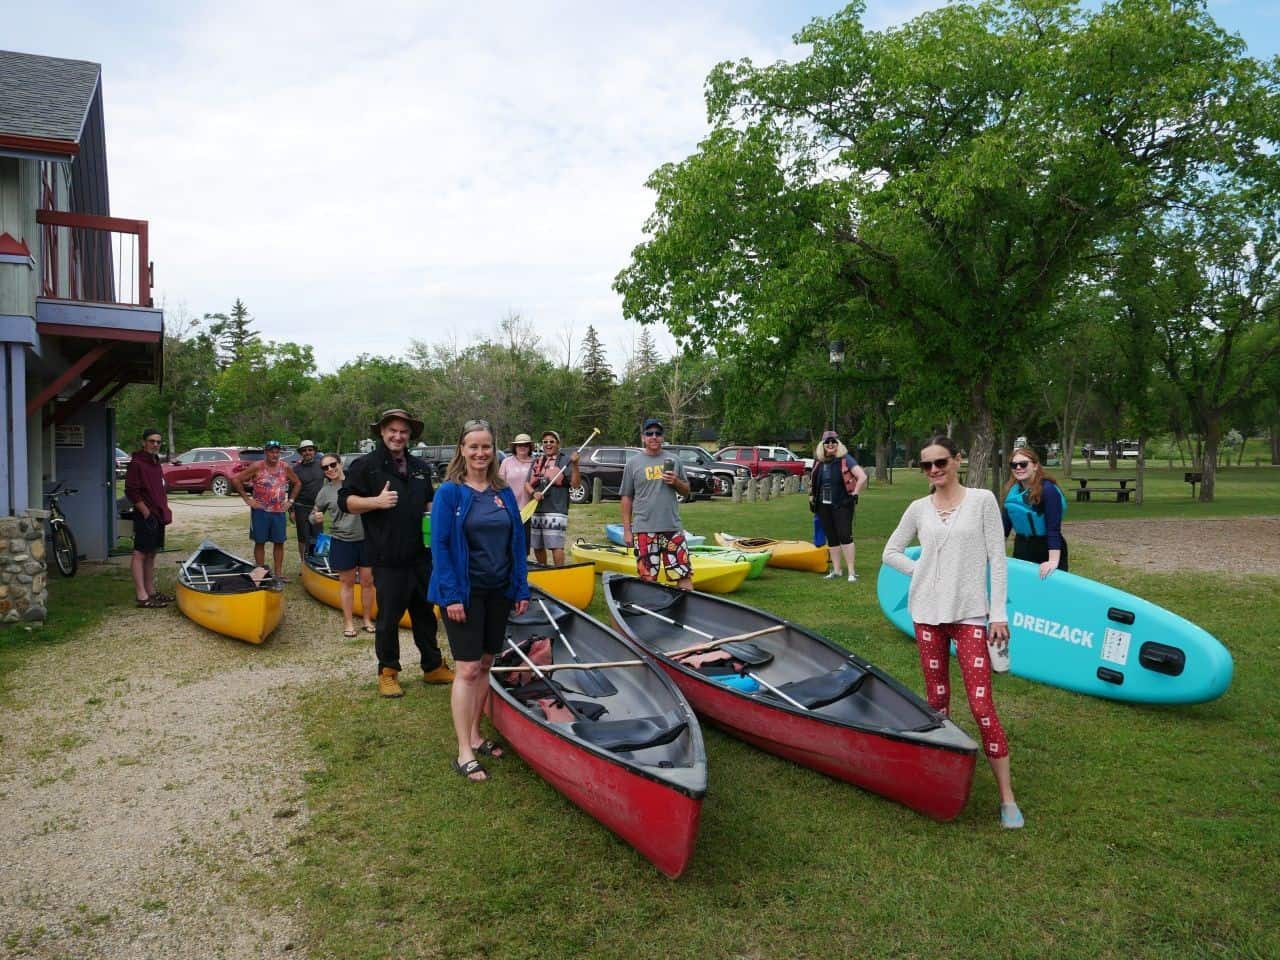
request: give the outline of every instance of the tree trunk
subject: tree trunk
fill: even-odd
[[[878,481],[888,481],[888,458],[891,454],[887,439],[878,437],[875,446],[875,479]]]
[[[174,431],[174,410],[172,406],[168,410],[167,422],[168,444],[169,457],[173,457],[176,451]]]
[[[1145,436],[1140,432],[1138,436],[1138,452],[1135,489],[1135,504],[1141,507],[1144,497],[1145,462]]]
[[[1072,465],[1077,433],[1077,428],[1074,424],[1069,427],[1067,432],[1062,439],[1062,450],[1060,458],[1061,464],[1061,472],[1064,479],[1072,479]]]
[[[1216,417],[1208,421],[1202,437],[1204,445],[1200,469],[1202,480],[1199,501],[1204,503],[1213,502],[1219,449],[1221,438],[1221,429],[1219,421]]]
[[[1271,465],[1280,465],[1280,423],[1273,423],[1270,427],[1270,438],[1271,460]]]
[[[971,394],[973,419],[972,439],[969,457],[966,485],[971,488],[982,488],[986,486],[986,473],[992,462],[996,440],[996,431],[993,414],[983,386],[976,383]]]

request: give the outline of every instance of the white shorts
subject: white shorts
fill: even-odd
[[[535,513],[531,519],[530,536],[530,548],[535,549],[543,549],[560,550],[564,549],[567,538],[568,514],[546,513]]]

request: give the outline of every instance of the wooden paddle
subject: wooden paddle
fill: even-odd
[[[521,509],[521,522],[528,522],[535,512],[540,501],[531,498]],[[579,454],[592,439],[601,432],[598,427],[594,427],[591,433],[575,452]],[[544,490],[563,474],[565,467],[561,465],[554,475],[548,478]]]
[[[646,661],[638,660],[616,661],[588,663],[568,663],[544,665],[540,669],[545,673],[563,670],[591,670],[605,668],[614,668],[644,666]],[[520,666],[496,666],[491,668],[491,672],[501,674],[520,672],[528,668]]]
[[[617,689],[609,679],[598,672],[588,671],[578,678],[583,693],[594,698],[610,696],[618,693]],[[536,600],[543,614],[552,625],[560,640],[576,664],[580,665],[581,661],[556,620],[551,614],[540,595]]]

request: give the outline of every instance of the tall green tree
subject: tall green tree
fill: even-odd
[[[717,66],[706,83],[711,132],[691,158],[659,168],[647,182],[658,197],[642,243],[616,281],[627,316],[645,323],[663,322],[686,344],[710,343],[723,354],[795,352],[818,337],[840,336],[855,351],[864,337],[896,338],[902,381],[928,382],[937,400],[972,426],[970,483],[980,483],[995,443],[999,399],[1026,390],[1022,366],[1008,361],[1069,332],[1050,308],[1099,243],[1141,213],[1193,200],[1204,179],[1248,180],[1274,167],[1277,70],[1244,56],[1242,43],[1217,27],[1200,1],[1122,0],[1088,11],[1066,0],[954,4],[882,33],[864,28],[862,2],[804,28],[795,39],[812,51],[800,61],[759,67],[746,60]]]
[[[241,298],[236,298],[228,314],[209,314],[204,318],[217,345],[220,365],[224,368],[234,363],[248,358],[250,350],[260,343],[259,334],[252,328],[253,320]]]
[[[579,349],[581,379],[578,410],[573,420],[573,434],[585,437],[597,426],[603,430],[607,427],[617,385],[603,345],[593,324],[588,326]]]

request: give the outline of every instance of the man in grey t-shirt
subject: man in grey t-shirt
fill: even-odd
[[[662,423],[655,418],[648,418],[642,428],[643,452],[627,462],[624,468],[621,487],[621,508],[625,545],[637,547],[637,574],[645,581],[655,581],[664,566],[668,577],[684,590],[692,590],[692,569],[677,505],[676,494],[687,496],[690,488],[681,461],[665,454],[662,448],[664,431]]]

